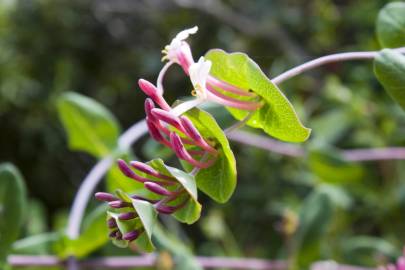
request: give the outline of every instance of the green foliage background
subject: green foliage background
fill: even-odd
[[[268,76],[272,77],[308,59],[334,52],[360,50],[376,50],[380,48],[375,33],[375,22],[378,12],[387,2],[380,0],[364,1],[300,0],[272,1],[194,1],[173,1],[37,0],[9,0],[0,2],[0,160],[13,162],[24,176],[31,200],[22,237],[63,230],[66,220],[66,214],[78,186],[96,160],[88,154],[69,150],[67,137],[57,114],[57,98],[66,91],[74,91],[93,98],[108,108],[118,120],[123,130],[144,116],[143,107],[144,95],[135,85],[139,77],[154,80],[162,65],[160,51],[179,30],[196,25],[201,29],[190,41],[196,57],[215,47],[230,51],[244,51],[258,63]],[[334,148],[361,148],[405,145],[405,113],[386,93],[373,75],[373,62],[368,61],[332,64],[305,74],[279,86],[294,105],[305,125],[313,129],[310,140],[302,145],[311,151],[307,158],[290,158],[233,143],[238,169],[238,186],[232,199],[225,205],[217,204],[201,194],[203,220],[192,226],[181,226],[172,219],[165,220],[166,225],[197,254],[223,256],[253,256],[267,258],[290,258],[304,269],[315,260],[334,259],[340,262],[373,266],[394,258],[405,243],[405,161],[385,161],[348,164],[340,159]],[[178,68],[167,76],[167,94],[170,101],[180,96],[190,94],[191,87]],[[55,240],[55,234],[42,234],[43,245],[34,249],[20,242],[14,252],[48,254],[58,252],[64,244],[46,244]],[[164,151],[145,139],[133,148],[134,154],[145,160],[164,156]],[[109,244],[92,254],[99,255],[130,254],[129,250],[118,250]],[[224,111],[211,106],[223,127],[230,124],[230,116]]]

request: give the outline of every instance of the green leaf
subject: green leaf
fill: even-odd
[[[89,153],[97,157],[102,157],[114,151],[117,147],[117,142],[120,131],[119,125],[114,117],[104,106],[92,99],[73,92],[67,92],[60,97],[58,101],[58,110],[60,118],[67,133],[69,141],[69,147],[74,150],[81,150]]]
[[[331,200],[326,193],[314,190],[305,200],[303,205],[299,213],[299,226],[297,231],[293,238],[294,252],[295,263],[302,269],[307,268],[308,265],[319,257],[321,241],[322,236],[325,234],[327,227],[331,219],[332,209],[333,211]]]
[[[392,48],[405,46],[405,2],[394,2],[386,5],[379,13],[377,20],[376,26],[378,39],[382,47],[388,48]]]
[[[83,227],[82,231],[80,235],[77,239],[70,239],[64,234],[60,236],[60,238],[54,246],[59,257],[66,258],[70,256],[74,256],[80,258],[85,257],[94,251],[101,247],[108,242],[108,230],[106,224],[106,209],[107,209],[105,205],[101,205],[88,214],[85,219],[83,223]]]
[[[187,192],[187,193],[173,201],[168,205],[177,205],[181,203],[189,197],[190,198],[186,205],[180,209],[176,211],[173,215],[176,219],[184,223],[191,224],[195,222],[200,218],[201,210],[201,205],[198,201],[197,186],[195,178],[191,175],[183,171],[176,168],[165,165],[161,159],[156,159],[147,163],[158,171],[164,174],[175,178]]]
[[[26,209],[26,189],[21,174],[15,166],[9,163],[4,163],[0,165],[0,265],[2,261],[4,261],[11,248],[12,243],[17,239],[24,219],[24,209]]]
[[[196,270],[203,270],[193,254],[187,246],[173,235],[163,230],[162,226],[156,225],[154,232],[154,240],[160,252],[161,251],[168,251],[173,257],[175,264],[175,268],[173,269],[180,270],[187,270],[191,269]]]
[[[294,142],[301,142],[306,141],[310,134],[310,130],[302,125],[292,105],[280,90],[267,77],[256,63],[245,54],[241,53],[227,53],[219,49],[210,50],[205,57],[213,63],[210,73],[218,78],[243,89],[248,89],[256,93],[261,99],[264,104],[261,108],[256,111],[247,123],[250,126],[263,129],[268,134],[283,141]],[[239,120],[243,119],[248,115],[248,111],[231,108],[228,108],[232,115]],[[254,97],[249,99],[253,101]]]
[[[134,241],[139,249],[146,252],[151,252],[155,249],[151,239],[153,231],[157,218],[157,213],[154,207],[151,203],[144,201],[130,198],[127,194],[123,192],[118,190],[116,193],[117,196],[124,201],[131,202],[138,216],[137,218],[123,221],[118,218],[119,214],[127,210],[113,209],[107,212],[108,215],[107,218],[113,217],[117,224],[119,230],[123,235],[134,230],[140,229],[145,231]],[[113,243],[119,247],[123,248],[128,246],[128,241],[122,240],[114,240]]]
[[[339,185],[345,183],[349,183],[357,181],[363,179],[365,173],[363,167],[359,164],[355,164],[345,161],[339,152],[335,148],[326,146],[321,148],[317,147],[310,150],[308,158],[309,166],[312,172],[318,176],[320,181],[322,181]]]
[[[387,49],[383,49],[378,55],[375,59],[374,64],[374,70],[375,74],[379,81],[384,87],[390,96],[405,110],[405,56],[397,52]]]
[[[381,238],[368,236],[353,236],[349,238],[342,241],[342,248],[345,259],[354,264],[373,266],[375,265],[375,258],[383,255],[389,257],[389,259],[393,259],[401,255],[399,251],[392,244]]]
[[[216,162],[209,168],[200,170],[195,177],[197,182],[197,187],[217,202],[224,203],[229,200],[235,189],[236,185],[236,164],[235,159],[227,138],[221,128],[210,114],[202,110],[194,108],[184,114],[186,115],[194,124],[204,138],[208,138],[216,144],[215,146],[219,153]]]

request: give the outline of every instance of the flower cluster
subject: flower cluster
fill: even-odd
[[[405,248],[404,246],[403,252],[403,256],[400,256],[397,260],[396,264],[390,264],[386,266],[380,267],[379,266],[379,270],[405,270]]]
[[[151,137],[155,140],[171,149],[179,159],[183,160],[193,167],[192,174],[212,166],[218,159],[219,151],[216,147],[216,141],[203,135],[193,122],[186,116],[172,108],[163,97],[164,91],[162,84],[163,77],[168,68],[174,63],[180,65],[191,81],[194,88],[193,95],[197,97],[197,101],[213,101],[223,105],[244,110],[255,110],[262,105],[256,100],[257,96],[246,89],[241,89],[210,75],[211,62],[201,57],[198,62],[194,62],[190,47],[185,40],[190,34],[196,33],[197,26],[179,33],[165,49],[163,59],[168,61],[159,74],[157,85],[143,79],[138,80],[139,87],[148,97],[145,101],[146,122]],[[110,208],[107,224],[110,231],[110,237],[115,240],[131,242],[139,238],[148,229],[142,221],[142,216],[139,212],[136,205],[140,202],[147,205],[159,214],[178,214],[182,208],[189,208],[182,212],[190,213],[197,208],[199,218],[200,205],[197,200],[197,191],[194,176],[189,177],[187,173],[165,165],[162,160],[154,160],[147,163],[133,161],[128,164],[122,160],[117,160],[118,167],[125,176],[143,185],[143,190],[139,191],[137,195],[127,195],[121,191],[117,191],[116,195],[103,192],[95,193],[97,199],[108,203]],[[189,223],[194,222],[196,218],[183,219]],[[241,100],[236,97],[244,97],[246,100]]]

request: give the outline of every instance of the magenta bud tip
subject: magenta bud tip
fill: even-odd
[[[152,182],[145,182],[144,184],[145,188],[146,188],[152,192],[158,194],[158,195],[167,196],[172,195],[172,192],[171,192],[160,185],[156,183]]]
[[[117,224],[114,218],[110,218],[109,220],[108,218],[107,224],[110,229],[116,228],[117,226]]]
[[[138,216],[137,215],[135,212],[126,212],[128,213],[123,213],[119,214],[118,218],[121,220],[128,220],[133,219]]]
[[[116,200],[117,200],[117,198],[111,194],[110,193],[102,192],[97,192],[95,195],[95,197],[96,199],[101,201],[110,202]]]
[[[120,159],[118,159],[117,162],[119,168],[124,175],[130,178],[132,178],[134,177],[134,173],[127,164],[124,160]]]
[[[132,241],[136,240],[139,236],[140,234],[138,230],[134,230],[134,231],[129,232],[123,235],[123,239],[128,241]]]
[[[115,201],[112,201],[108,203],[110,207],[115,208],[119,208],[130,207],[131,205],[130,203],[121,201],[119,200]]]

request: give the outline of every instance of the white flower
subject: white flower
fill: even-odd
[[[208,60],[205,60],[204,57],[200,57],[200,59],[195,63],[191,64],[188,71],[189,71],[189,76],[194,88],[195,88],[196,94],[199,98],[205,99],[207,98],[207,94],[206,83],[211,68],[212,62]]]
[[[179,53],[181,53],[182,47],[182,45],[186,42],[183,40],[186,40],[191,34],[195,34],[198,30],[198,29],[197,25],[192,28],[186,29],[178,33],[172,40],[170,44],[166,46],[165,47],[163,51],[162,51],[164,55],[162,59],[163,60],[168,60],[174,62],[179,63],[178,54]]]

